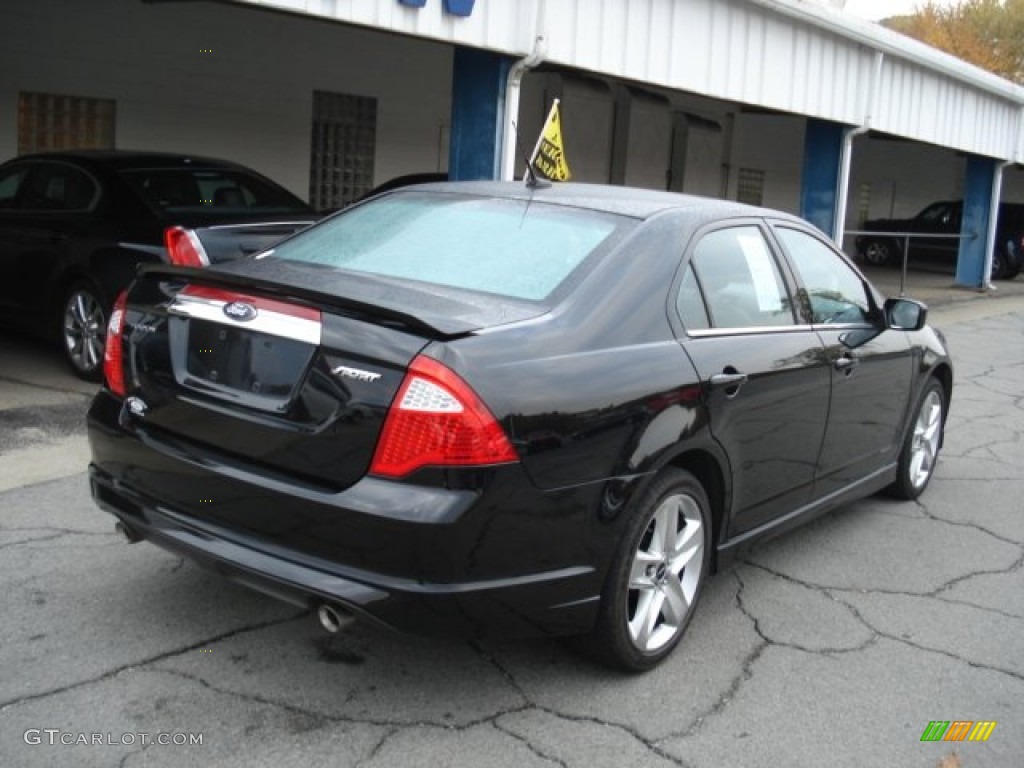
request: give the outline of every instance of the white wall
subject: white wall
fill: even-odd
[[[739,112],[735,122],[735,134],[730,172],[729,197],[735,199],[737,192],[738,173],[741,168],[760,170],[765,172],[763,206],[799,214],[806,119],[798,116]]]
[[[992,157],[1010,157],[1017,148],[1017,119],[1024,89],[884,27],[796,0],[565,0],[480,0],[469,19],[445,14],[439,1],[414,10],[391,0],[237,0],[255,6],[276,7],[438,40],[499,51],[518,57],[528,54],[538,33],[545,35],[547,61],[570,69],[593,72],[650,87],[672,88],[778,111],[857,125],[864,119],[868,89],[875,73],[876,51],[886,54],[875,95],[874,126],[887,132]]]
[[[1024,169],[1019,166],[1005,168],[1003,175],[1003,184],[1001,198],[1004,202],[1024,203]]]
[[[116,147],[211,155],[243,163],[273,178],[304,198],[308,197],[312,96],[314,89],[376,97],[378,106],[375,175],[377,183],[401,174],[447,169],[452,49],[441,44],[241,6],[202,2],[145,4],[137,0],[38,0],[15,2],[4,0],[0,37],[0,160],[17,153],[17,91],[33,91],[115,99],[116,103]]]

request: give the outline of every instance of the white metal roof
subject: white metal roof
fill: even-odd
[[[524,56],[532,50],[538,33],[546,40],[546,60],[566,66],[746,104],[857,125],[868,123],[876,130],[986,156],[1019,161],[1024,155],[1021,136],[1024,88],[883,27],[824,6],[798,0],[480,0],[468,18],[445,14],[440,0],[428,0],[422,9],[409,8],[394,0],[234,0],[254,5],[294,11],[387,31]],[[388,67],[387,60],[371,64]]]

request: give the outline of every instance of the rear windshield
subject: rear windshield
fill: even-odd
[[[308,214],[310,210],[300,199],[269,181],[241,169],[167,168],[126,170],[121,173],[131,187],[152,207],[168,213],[215,213],[226,218],[255,214],[296,213]]]
[[[443,193],[403,192],[389,195],[353,208],[279,245],[271,254],[274,258],[311,263],[350,271],[392,277],[540,302],[556,291],[616,230],[629,226],[633,220],[610,214],[518,200],[483,198]]]

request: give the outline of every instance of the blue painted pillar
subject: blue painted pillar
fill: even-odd
[[[500,167],[505,95],[507,77],[514,60],[496,53],[471,48],[457,47],[454,52],[453,67],[452,110],[449,156],[449,177],[453,180],[497,179],[500,175]]]
[[[959,249],[955,280],[957,285],[982,289],[987,283],[984,273],[985,254],[987,249],[989,220],[992,213],[992,197],[997,166],[995,159],[968,155],[964,186],[964,200]]]
[[[845,125],[809,117],[806,126],[800,207],[800,216],[831,236],[836,234],[836,205],[841,173],[841,159]]]

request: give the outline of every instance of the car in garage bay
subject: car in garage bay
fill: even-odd
[[[148,540],[270,595],[315,610],[329,631],[356,617],[411,632],[507,635],[580,635],[588,651],[614,666],[635,672],[656,666],[681,641],[709,576],[754,542],[880,490],[908,500],[923,493],[934,473],[953,387],[953,368],[942,335],[926,324],[926,307],[907,298],[884,299],[824,235],[796,216],[730,202],[622,187],[465,182],[408,186],[357,204],[252,258],[202,269],[149,265],[114,305],[107,345],[106,382],[89,409],[91,493],[129,541]],[[131,590],[135,574],[124,571],[124,590]]]
[[[173,262],[202,265],[240,258],[258,251],[315,221],[318,217],[305,203],[266,177],[235,163],[193,156],[133,151],[79,151],[23,155],[0,166],[0,323],[59,340],[73,371],[83,378],[100,380],[106,321],[115,295],[131,281],[139,264]]]
[[[913,217],[904,219],[876,219],[865,221],[855,243],[858,254],[865,263],[874,266],[898,266],[906,249],[908,262],[923,262],[949,266],[955,266],[959,254],[963,204],[961,200],[932,202]],[[1014,280],[1024,267],[1024,204],[1004,202],[999,205],[996,232],[992,255],[991,279]],[[987,234],[982,232],[975,235],[984,238]],[[888,237],[883,233],[896,233]]]

